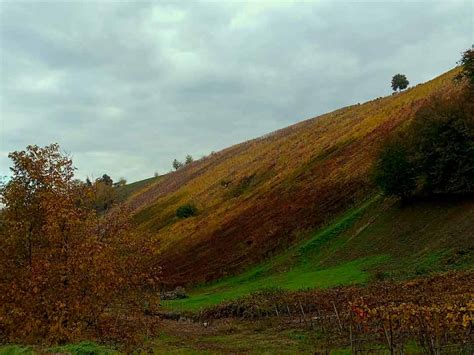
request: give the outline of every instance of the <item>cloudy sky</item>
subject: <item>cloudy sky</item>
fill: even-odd
[[[473,43],[473,1],[371,2],[316,1],[312,2],[286,1],[251,2],[229,1],[202,2],[198,1],[154,2],[133,1],[33,2],[0,0],[0,116],[0,176],[8,173],[8,152],[25,148],[29,144],[45,145],[56,141],[72,155],[80,177],[96,177],[106,172],[116,179],[120,177],[133,181],[169,171],[174,158],[182,159],[188,153],[198,157],[336,108],[389,94],[391,75],[400,72],[406,74],[412,85],[426,81],[452,68],[460,57],[460,53]]]

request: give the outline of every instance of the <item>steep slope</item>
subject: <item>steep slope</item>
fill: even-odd
[[[410,89],[403,93],[344,108],[297,124],[257,139],[234,146],[195,162],[178,171],[151,182],[134,193],[129,199],[139,230],[152,234],[162,250],[163,282],[172,285],[209,281],[241,270],[278,252],[299,241],[306,239],[310,231],[327,223],[376,192],[368,174],[381,141],[399,127],[409,122],[418,108],[433,94],[456,95],[459,89],[451,82],[457,70],[453,70],[429,82]],[[199,214],[194,217],[180,220],[175,217],[176,209],[187,202],[198,206]]]

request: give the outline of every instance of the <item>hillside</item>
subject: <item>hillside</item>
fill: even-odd
[[[318,229],[336,220],[352,208],[360,208],[361,203],[378,194],[371,181],[369,172],[381,141],[397,129],[410,121],[418,108],[435,93],[448,96],[457,94],[458,88],[451,82],[457,70],[453,70],[429,82],[409,89],[402,93],[351,106],[307,120],[257,139],[234,146],[204,158],[158,179],[152,179],[131,189],[128,200],[134,211],[134,218],[141,232],[150,234],[160,247],[164,283],[169,286],[210,281],[235,273],[281,252],[293,245],[302,245]],[[359,242],[349,249],[342,249],[322,262],[330,265],[336,257],[355,260],[356,256],[365,257],[370,263],[381,260],[377,256],[374,260]],[[186,219],[179,219],[175,216],[177,207],[189,203],[197,205],[199,215]],[[435,221],[446,212],[442,209],[433,215]],[[472,215],[472,204],[465,208],[468,217]],[[385,255],[389,253],[378,250],[375,255]],[[381,223],[380,228],[389,228],[390,224]],[[403,252],[404,243],[397,244],[399,248]],[[394,216],[390,214],[386,216],[388,222]],[[355,243],[349,238],[346,243]]]

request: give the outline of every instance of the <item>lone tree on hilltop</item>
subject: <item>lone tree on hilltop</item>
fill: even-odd
[[[405,89],[408,87],[409,83],[405,75],[401,74],[397,74],[395,75],[394,75],[391,82],[391,86],[394,91],[400,91]]]

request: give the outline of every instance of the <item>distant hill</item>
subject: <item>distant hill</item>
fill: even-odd
[[[356,208],[379,193],[370,178],[370,170],[381,142],[398,128],[409,123],[417,109],[435,93],[449,97],[458,94],[459,89],[452,80],[458,70],[454,69],[430,81],[394,95],[347,107],[302,122],[259,138],[236,145],[192,163],[173,173],[139,182],[121,191],[134,211],[134,218],[140,231],[149,233],[159,244],[162,253],[163,283],[170,285],[201,283],[234,274],[284,251],[294,245],[301,245],[318,229],[341,217],[351,208]],[[418,233],[413,234],[410,226],[399,226],[407,230],[405,234],[393,232],[394,238],[414,238],[401,243],[399,239],[393,246],[386,238],[390,233],[385,230],[383,240],[377,240],[377,232],[363,239],[363,244],[350,239],[346,241],[352,247],[339,249],[332,257],[350,260],[358,256],[370,256],[370,250],[378,250],[374,254],[397,253],[394,248],[399,248],[399,253],[410,253],[412,248],[424,248],[425,244],[417,244]],[[176,218],[176,210],[184,204],[194,204],[198,210],[198,215],[185,219]],[[467,220],[472,214],[472,204],[467,203],[462,216]],[[398,228],[396,221],[391,220],[379,228]],[[443,239],[455,238],[447,232],[435,242],[443,245]],[[324,259],[327,265],[333,264],[335,259]],[[395,218],[398,212],[392,212],[386,218]],[[401,212],[406,221],[411,215]],[[423,232],[426,237],[431,234],[419,226]],[[374,243],[367,250],[367,243]]]

